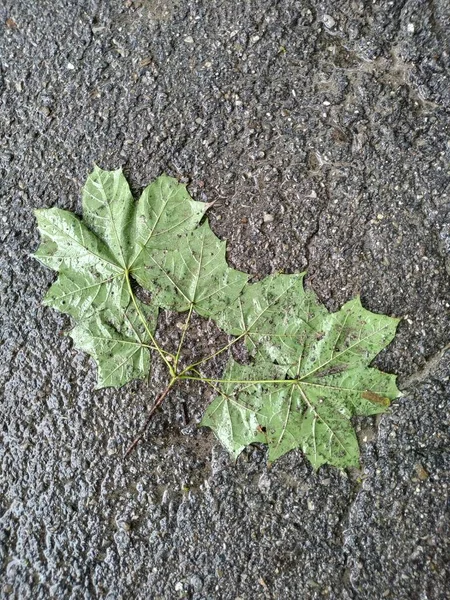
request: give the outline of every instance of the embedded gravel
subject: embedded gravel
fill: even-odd
[[[450,218],[448,157],[450,5],[444,0],[383,2],[264,0],[231,1],[201,0],[50,0],[4,0],[0,9],[0,240],[1,289],[0,388],[0,598],[217,599],[444,599],[448,593],[448,545],[449,399]],[[375,361],[378,368],[397,373],[404,396],[377,422],[368,418],[356,422],[362,449],[362,470],[346,472],[323,466],[316,474],[298,451],[289,454],[267,468],[264,448],[248,448],[234,465],[207,430],[196,427],[208,398],[205,390],[189,386],[177,389],[153,422],[144,442],[126,463],[121,457],[163,381],[157,365],[150,384],[136,382],[120,390],[95,391],[95,369],[88,358],[71,347],[68,318],[40,305],[53,275],[29,256],[38,244],[33,208],[55,206],[80,211],[80,189],[94,162],[107,170],[123,166],[135,192],[163,171],[187,182],[194,198],[211,202],[210,221],[215,233],[228,241],[230,263],[254,275],[308,269],[307,281],[331,311],[358,293],[367,309],[403,317],[395,342]],[[215,338],[211,328],[192,343]],[[176,319],[167,319],[167,335]]]

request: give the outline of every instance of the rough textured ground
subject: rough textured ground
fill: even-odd
[[[0,8],[1,278],[0,598],[217,599],[440,599],[447,596],[448,521],[445,510],[448,479],[449,356],[440,352],[449,342],[450,203],[448,194],[449,50],[450,10],[445,0],[383,2],[263,0],[154,0],[132,1],[6,0]],[[308,282],[331,310],[359,292],[366,308],[403,317],[396,340],[377,360],[377,367],[398,373],[405,396],[376,425],[371,419],[359,422],[363,467],[360,473],[341,473],[329,467],[314,473],[299,452],[289,454],[268,470],[263,449],[251,448],[233,466],[208,431],[195,428],[206,400],[203,390],[180,389],[154,421],[146,441],[126,464],[121,458],[158,386],[131,385],[119,391],[94,392],[94,366],[62,335],[70,321],[39,304],[53,276],[29,257],[38,241],[32,209],[44,205],[80,210],[80,189],[94,161],[107,170],[123,165],[135,192],[163,170],[188,182],[194,197],[216,202],[210,216],[215,233],[229,240],[229,257],[234,266],[257,275],[308,268]],[[184,398],[189,425],[177,401]]]

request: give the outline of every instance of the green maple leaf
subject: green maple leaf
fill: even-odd
[[[235,457],[250,443],[267,443],[271,462],[294,448],[300,448],[316,468],[325,462],[341,467],[358,464],[359,450],[351,419],[355,415],[370,415],[382,412],[399,393],[393,376],[370,367],[371,361],[393,338],[398,320],[369,312],[362,307],[358,298],[347,303],[338,312],[330,313],[318,301],[313,292],[304,288],[302,275],[273,275],[249,285],[247,275],[227,266],[225,243],[217,238],[206,221],[200,224],[208,205],[193,201],[183,185],[164,175],[148,186],[136,203],[121,171],[102,171],[97,166],[88,179],[83,192],[83,219],[58,208],[36,210],[42,243],[35,255],[42,263],[58,272],[58,277],[45,296],[44,303],[72,316],[76,323],[71,332],[75,345],[92,356],[97,363],[98,387],[120,386],[134,379],[145,378],[150,370],[151,352],[158,352],[170,375],[170,382],[155,404],[154,411],[175,383],[188,379],[203,381],[215,389],[218,395],[207,409],[201,424],[210,427]],[[226,346],[188,366],[179,369],[180,354],[193,311],[212,320],[232,337]],[[188,313],[175,355],[161,348],[155,338],[158,314],[161,307]],[[230,360],[223,376],[213,379],[201,376],[202,365],[240,340],[244,342],[253,362],[246,366]],[[137,299],[134,290],[136,283],[151,292],[151,304],[145,304]]]
[[[313,292],[303,290],[302,275],[274,275],[248,287],[227,311],[219,316],[218,323],[227,331],[244,339],[249,350],[256,358],[256,364],[250,367],[230,363],[225,378],[236,382],[222,385],[219,395],[207,409],[202,424],[211,427],[225,446],[236,456],[250,443],[265,441],[269,447],[269,460],[274,460],[293,448],[300,448],[316,468],[326,462],[340,467],[357,465],[359,457],[358,443],[350,420],[355,415],[373,415],[384,411],[392,399],[399,395],[394,376],[369,367],[370,362],[394,337],[398,319],[372,313],[363,308],[358,297],[347,303],[337,313],[329,313],[317,300]],[[260,364],[270,374],[269,364],[283,369],[286,375],[277,383],[250,383],[255,380],[254,369],[261,370]],[[241,415],[244,408],[247,413],[245,425]],[[239,428],[239,437],[231,433]],[[241,379],[249,383],[236,383]]]
[[[46,294],[44,303],[72,316],[81,325],[70,333],[77,347],[87,350],[97,362],[99,369],[99,386],[119,386],[135,378],[144,378],[148,372],[149,364],[148,342],[155,331],[157,312],[148,319],[144,338],[140,332],[134,338],[137,344],[140,335],[140,352],[124,351],[131,346],[128,329],[136,322],[139,305],[131,296],[130,276],[136,279],[152,252],[173,247],[186,232],[195,229],[209,205],[191,200],[185,186],[164,174],[146,188],[137,203],[133,199],[127,182],[121,170],[104,171],[96,167],[89,176],[83,191],[83,221],[68,211],[56,208],[36,210],[36,215],[43,242],[34,256],[45,265],[59,272],[59,277]],[[117,352],[127,360],[121,368],[116,370]],[[106,342],[108,331],[115,342]],[[106,338],[98,337],[101,329]]]

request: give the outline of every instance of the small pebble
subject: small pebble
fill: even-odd
[[[270,491],[271,483],[270,479],[266,473],[263,473],[259,479],[258,483],[258,487],[261,492],[266,494]]]
[[[188,44],[193,44],[194,42],[194,40],[192,36],[188,36],[184,38],[184,42]]]
[[[416,463],[415,468],[418,478],[423,481],[427,480],[429,478],[429,474],[426,470],[421,464],[422,463]]]
[[[264,213],[263,219],[264,221],[264,223],[268,223],[273,222],[274,218],[273,215],[272,215],[268,213]]]
[[[192,586],[194,590],[194,592],[200,592],[203,586],[203,582],[201,578],[197,575],[193,575],[190,579],[190,583]]]
[[[332,16],[325,14],[323,17],[323,22],[326,28],[330,29],[334,27],[336,22],[334,18]]]

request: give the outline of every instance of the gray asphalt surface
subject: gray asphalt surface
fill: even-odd
[[[449,4],[445,0],[376,2],[267,0],[225,1],[150,0],[132,1],[5,0],[0,7],[1,281],[0,598],[11,599],[293,599],[442,599],[448,596],[448,519],[446,508],[450,462],[448,436],[450,356],[443,351],[449,341],[450,268],[449,135]],[[134,383],[121,390],[94,391],[95,369],[89,358],[73,349],[65,333],[70,320],[39,304],[54,275],[28,256],[39,244],[32,208],[55,205],[80,212],[80,190],[94,162],[107,170],[123,166],[135,192],[163,171],[186,181],[194,198],[215,202],[209,216],[214,231],[229,242],[229,261],[236,267],[259,276],[280,270],[295,272],[308,268],[308,283],[331,310],[358,293],[370,310],[403,317],[396,340],[376,361],[378,368],[399,374],[403,396],[379,422],[367,418],[356,422],[362,446],[362,471],[342,472],[324,466],[315,474],[299,452],[292,452],[267,469],[264,448],[249,448],[233,465],[208,430],[195,427],[208,400],[205,390],[191,387],[177,389],[153,422],[144,443],[126,463],[121,457],[162,383],[157,367],[151,384]],[[195,342],[215,337],[209,324]],[[169,335],[177,318],[168,318],[162,335]]]

